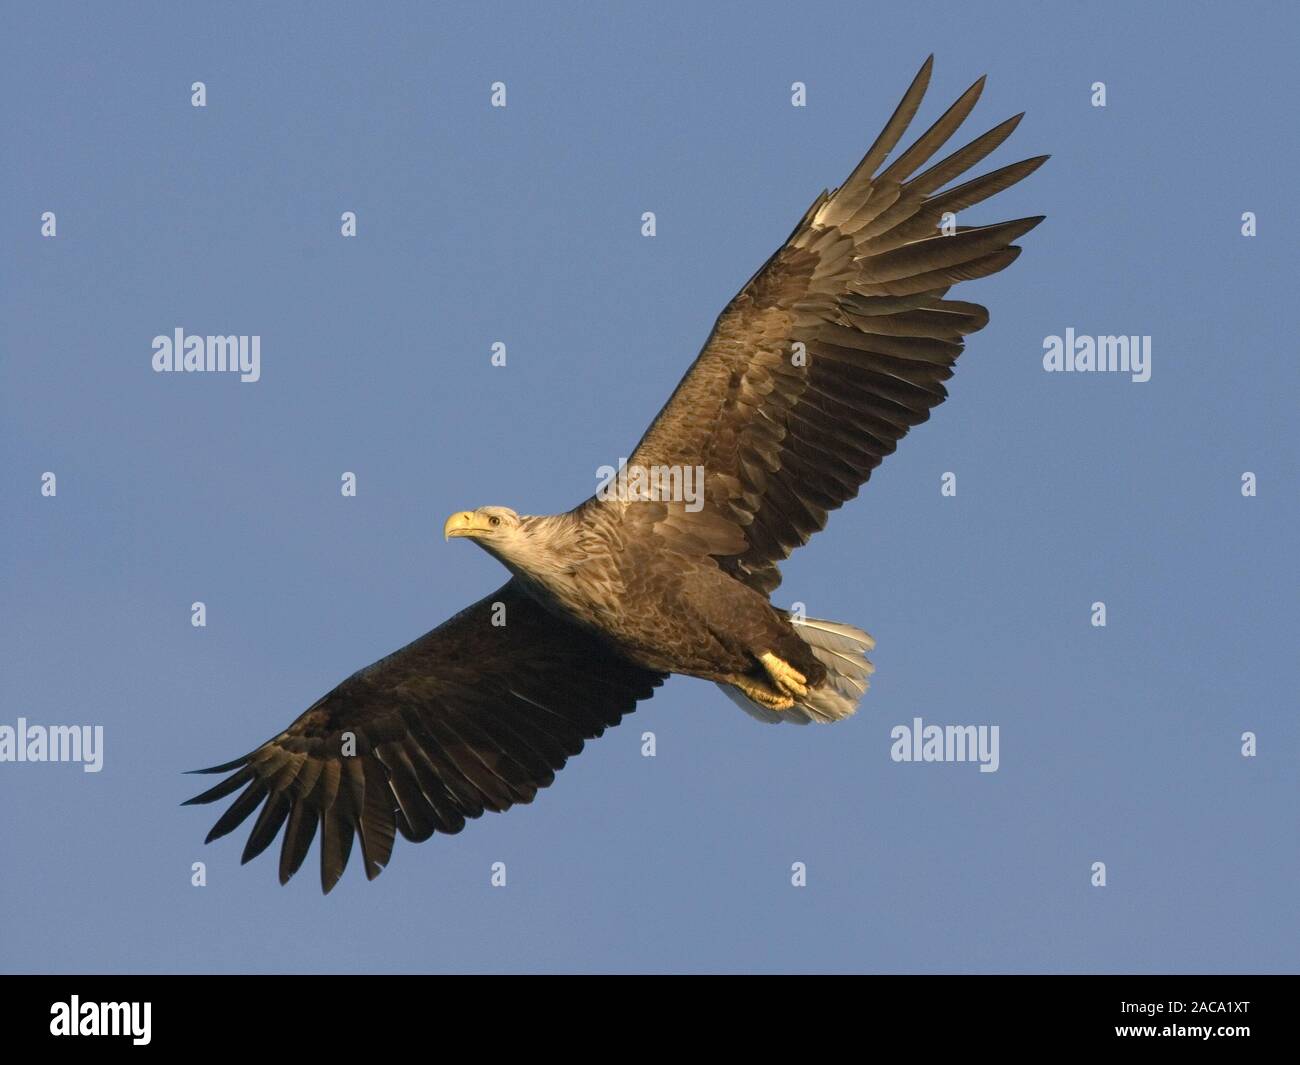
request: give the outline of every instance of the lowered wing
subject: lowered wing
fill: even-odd
[[[357,838],[367,877],[373,880],[389,861],[396,832],[417,843],[437,832],[458,833],[468,819],[532,800],[571,756],[651,695],[664,677],[625,662],[587,632],[545,612],[512,581],[407,646],[357,672],[307,710],[284,731],[241,759],[198,772],[232,774],[186,804],[209,803],[239,793],[208,835],[207,842],[228,834],[258,810],[242,856],[245,863],[265,850],[283,829],[278,876],[283,884],[299,869],[319,829],[322,889],[328,893],[340,878]]]

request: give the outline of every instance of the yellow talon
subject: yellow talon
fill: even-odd
[[[770,710],[779,711],[790,709],[794,704],[794,699],[789,695],[776,690],[761,682],[748,677],[741,676],[735,678],[733,682],[735,687],[739,688],[749,699]]]
[[[801,698],[807,695],[806,677],[801,673],[772,653],[768,652],[760,656],[760,660],[777,690],[787,696],[794,698]]]

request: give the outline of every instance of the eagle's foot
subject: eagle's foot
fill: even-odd
[[[794,699],[789,695],[777,690],[763,682],[746,676],[737,676],[730,682],[752,701],[769,710],[780,711],[790,709],[794,704]]]
[[[760,660],[767,672],[775,689],[793,700],[807,695],[806,676],[769,651],[760,656]]]

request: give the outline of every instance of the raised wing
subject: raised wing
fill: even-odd
[[[589,633],[544,611],[512,581],[402,649],[357,672],[317,702],[283,732],[241,759],[198,772],[233,774],[186,804],[210,803],[243,789],[206,837],[209,842],[235,829],[260,807],[242,856],[245,863],[266,849],[284,826],[278,873],[283,884],[299,869],[320,826],[321,887],[328,893],[338,881],[349,858],[354,834],[359,839],[367,878],[374,879],[388,862],[397,832],[417,843],[437,832],[458,833],[468,819],[532,800],[571,756],[651,695],[665,677],[627,663]]]
[[[1019,256],[1014,241],[1041,221],[1041,216],[941,233],[940,222],[1018,182],[1048,157],[1029,158],[939,192],[1000,145],[1021,120],[1015,116],[918,174],[970,113],[984,85],[981,77],[909,148],[880,170],[918,109],[931,73],[932,57],[926,61],[884,129],[842,187],[818,197],[789,238],[723,311],[702,351],[628,461],[631,467],[704,467],[704,506],[695,514],[671,506],[654,522],[656,534],[682,543],[707,539],[721,567],[766,594],[781,582],[777,564],[826,525],[828,513],[853,497],[886,455],[948,395],[944,387],[967,335],[985,326],[988,316],[983,306],[943,298],[952,284],[997,273]]]

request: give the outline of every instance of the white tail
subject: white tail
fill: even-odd
[[[874,639],[861,629],[842,623],[809,618],[798,620],[791,617],[795,630],[827,669],[827,678],[822,687],[811,691],[788,710],[774,711],[755,703],[732,685],[718,685],[729,698],[756,719],[769,723],[787,721],[798,724],[833,722],[852,715],[869,685],[869,678],[875,668],[864,656],[876,646]]]

